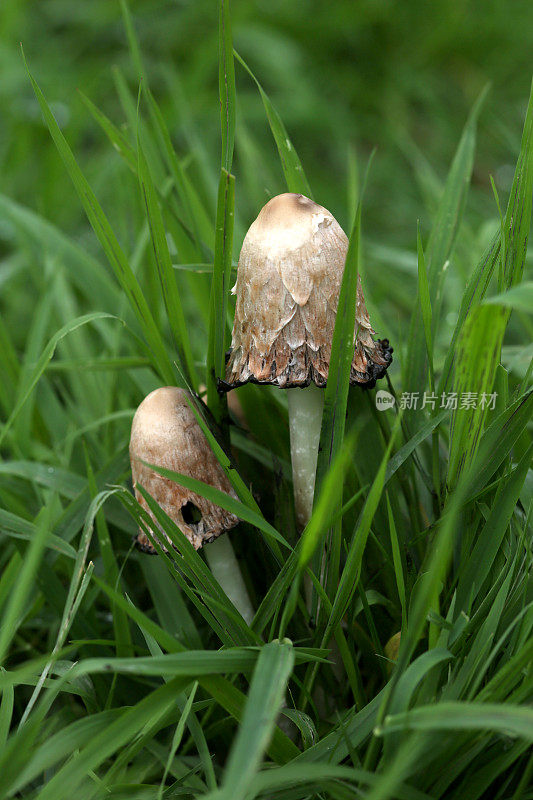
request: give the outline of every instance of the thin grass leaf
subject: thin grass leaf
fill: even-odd
[[[506,289],[521,281],[531,219],[531,185],[533,173],[532,161],[533,157],[532,135],[533,125],[533,92],[530,96],[523,133],[520,152],[514,175],[513,184],[503,225],[505,233],[502,241],[501,230],[497,233],[488,247],[471,277],[463,296],[458,318],[447,354],[438,389],[439,393],[447,390],[451,382],[453,362],[455,357],[455,345],[465,320],[470,311],[482,301],[488,289],[496,263],[501,256],[504,262],[503,276]]]
[[[521,282],[526,258],[528,238],[531,224],[533,187],[533,82],[532,80],[521,143],[520,152],[515,172],[508,206],[504,224],[504,266],[503,270],[504,288],[509,289]]]
[[[94,312],[72,320],[55,333],[46,346],[34,368],[28,372],[25,378],[24,384],[20,389],[16,404],[0,432],[0,444],[2,443],[6,435],[30,396],[33,390],[46,369],[54,354],[58,343],[67,335],[84,325],[99,319],[109,318],[118,319],[112,315],[102,312]]]
[[[49,365],[48,371],[53,372],[65,372],[72,371],[85,372],[89,371],[100,372],[112,372],[117,373],[121,370],[140,369],[150,367],[150,359],[142,356],[121,356],[112,358],[103,358],[57,359]],[[118,418],[121,413],[128,415],[129,411],[117,412],[106,417],[108,419]],[[91,428],[87,425],[86,430]]]
[[[530,420],[533,412],[533,390],[529,390],[521,396],[496,418],[492,422],[485,430],[481,439],[477,462],[478,468],[476,474],[471,474],[470,483],[470,491],[467,499],[471,499],[480,492],[501,465],[517,441]]]
[[[138,164],[138,158],[134,149],[126,137],[120,130],[82,91],[78,89],[78,94],[86,108],[106,135],[115,149],[122,157],[132,172],[137,176]]]
[[[470,556],[460,577],[457,591],[456,610],[464,609],[468,612],[466,607],[467,599],[470,604],[474,603],[484,581],[488,575],[502,543],[512,516],[515,510],[527,473],[531,466],[533,457],[533,445],[530,445],[509,477],[499,483],[490,514],[471,552]]]
[[[482,300],[488,290],[493,274],[500,255],[501,247],[500,234],[498,233],[491,241],[471,276],[462,298],[458,318],[445,359],[438,385],[437,393],[441,394],[450,388],[453,375],[453,369],[456,352],[456,344],[466,318]]]
[[[40,800],[55,800],[58,796],[65,797],[74,793],[83,781],[86,774],[95,769],[108,758],[115,753],[141,731],[148,724],[174,706],[176,693],[185,689],[189,679],[178,677],[147,695],[140,702],[129,709],[78,752],[48,781],[38,796]]]
[[[227,313],[231,274],[233,241],[235,190],[235,178],[223,168],[220,175],[217,203],[216,222],[215,250],[210,302],[211,309],[207,356],[207,388],[208,406],[220,426],[227,416],[227,396],[218,393],[218,380],[225,380],[225,358],[227,338]]]
[[[339,488],[343,483],[345,471],[352,456],[355,442],[355,434],[353,431],[341,445],[340,450],[335,454],[335,459],[325,477],[316,501],[311,518],[302,534],[300,541],[298,563],[300,570],[304,569],[317,549],[321,541],[325,536],[329,526],[335,517],[339,517],[336,502],[339,492]]]
[[[198,685],[199,683],[195,682],[187,700],[185,707],[182,712],[179,722],[174,733],[166,765],[159,787],[157,796],[158,800],[162,800],[166,779],[169,773],[173,759],[181,743],[186,724],[187,724]]]
[[[192,354],[191,345],[176,281],[175,273],[172,264],[162,214],[156,194],[151,174],[139,139],[138,141],[138,167],[139,181],[144,202],[156,266],[168,320],[177,352],[179,371],[185,375],[189,384],[197,389],[198,385],[195,365]]]
[[[241,519],[255,526],[268,537],[290,549],[292,549],[284,537],[259,514],[224,492],[189,476],[166,469],[162,467],[145,463],[152,469],[159,474],[200,495],[215,504],[234,514]]]
[[[252,783],[250,797],[255,797],[257,794],[276,791],[285,791],[278,797],[300,797],[309,796],[310,791],[319,795],[326,789],[328,797],[346,800],[360,794],[359,784],[371,787],[378,782],[378,776],[366,770],[345,766],[337,766],[329,764],[309,765],[291,764],[280,768],[261,772]],[[429,795],[405,784],[400,784],[395,788],[397,800],[430,800]],[[294,787],[306,787],[305,795],[300,791],[295,795]],[[355,786],[342,793],[341,788],[352,783]]]
[[[440,703],[436,706],[423,706],[404,713],[387,717],[381,727],[376,731],[377,735],[386,735],[390,732],[401,730],[468,730],[495,731],[508,736],[519,736],[533,742],[533,709],[509,705],[470,703]]]
[[[219,57],[219,92],[221,121],[222,143],[221,168],[230,174],[232,165],[235,134],[235,110],[236,98],[233,47],[229,0],[219,0],[219,33],[218,37]]]
[[[351,366],[357,339],[357,330],[354,336],[356,314],[358,282],[359,274],[359,253],[361,230],[362,197],[372,159],[371,155],[367,168],[359,202],[351,231],[337,307],[325,395],[316,474],[316,491],[320,493],[325,477],[341,448],[344,436]],[[330,552],[327,560],[325,585],[329,597],[333,598],[338,587],[342,529],[340,520],[333,527],[330,537]],[[321,574],[322,553],[318,553],[314,561],[314,573]],[[342,485],[338,491],[342,503]]]
[[[361,564],[372,522],[384,487],[386,467],[401,423],[401,413],[396,418],[393,430],[379,469],[370,490],[353,535],[348,552],[345,565],[341,575],[337,592],[334,599],[333,605],[323,638],[323,647],[333,632],[339,624],[356,587],[361,568]]]
[[[25,557],[9,600],[2,618],[2,624],[0,628],[0,665],[4,662],[9,646],[17,631],[25,611],[29,596],[33,588],[35,575],[45,551],[46,543],[51,528],[52,502],[43,507],[36,521],[35,535],[25,552]]]
[[[97,296],[104,307],[111,311],[115,309],[119,301],[119,290],[102,264],[73,240],[70,239],[47,220],[30,209],[17,203],[7,196],[0,194],[0,213],[14,224],[26,242],[30,241],[41,251],[53,253],[67,268],[69,277],[81,293],[88,298]]]
[[[109,597],[111,601],[136,623],[143,633],[150,636],[163,648],[170,653],[177,653],[186,651],[185,646],[178,641],[174,636],[166,631],[152,619],[125,598],[114,588],[108,585],[96,575],[93,575],[93,581],[101,591]]]
[[[16,538],[24,540],[30,541],[34,538],[36,530],[35,524],[15,515],[10,512],[0,509],[0,529],[3,536]],[[46,547],[54,550],[70,559],[76,559],[76,550],[57,536],[50,534],[46,543]]]
[[[452,416],[450,431],[450,452],[447,476],[447,485],[451,489],[456,485],[459,475],[472,461],[475,455],[491,401],[491,394],[500,357],[501,347],[507,322],[507,314],[501,306],[480,306],[473,310],[464,324],[457,346],[457,358],[454,388],[458,402]],[[463,402],[463,398],[468,398],[474,390],[479,400],[474,409]]]
[[[502,305],[510,308],[528,313],[533,313],[533,281],[528,282],[524,282],[516,286],[501,294],[483,300],[485,304],[491,304]]]
[[[418,267],[418,297],[424,330],[429,371],[430,381],[430,387],[433,392],[434,389],[433,350],[432,329],[432,314],[430,293],[425,260],[420,231],[420,227],[418,224],[417,237]]]
[[[188,253],[191,247],[197,258],[205,257],[206,244],[202,246],[201,229],[205,232],[201,218],[208,213],[204,210],[203,215],[198,213],[198,208],[202,207],[202,203],[177,155],[172,142],[171,136],[162,113],[147,83],[143,82],[143,87],[156,133],[159,139],[161,148],[174,183],[175,189],[179,197],[185,217],[185,223],[192,233],[193,241],[187,247],[187,240],[181,237],[179,250]],[[190,265],[179,265],[179,268],[190,268]]]
[[[37,700],[55,660],[63,645],[67,635],[89,585],[94,567],[92,562],[83,571],[86,554],[86,543],[82,542],[75,567],[63,618],[50,659],[39,679],[21,718],[20,725],[24,725],[30,714]],[[81,568],[82,574],[78,573]]]
[[[140,286],[117,239],[94,194],[77,163],[41,91],[24,61],[35,94],[52,137],[81,201],[93,229],[99,240],[118,280],[128,299],[153,355],[154,364],[163,379],[170,384],[174,383],[174,372],[159,331],[156,325]]]
[[[394,566],[397,590],[402,612],[402,630],[407,623],[407,605],[405,584],[404,571],[404,565],[401,554],[400,545],[389,497],[387,492],[386,498],[389,522],[389,529]]]
[[[287,186],[289,192],[300,193],[312,199],[312,193],[299,158],[281,119],[261,85],[249,67],[235,50],[234,55],[255,83],[260,93],[271,129],[278,151]]]
[[[128,42],[131,59],[139,78],[147,77],[145,71],[140,50],[137,39],[127,0],[120,0],[120,5]]]
[[[241,725],[229,756],[220,791],[216,794],[217,800],[244,800],[254,776],[259,770],[262,758],[273,732],[276,718],[284,698],[285,689],[294,665],[294,652],[291,644],[288,640],[283,642],[272,642],[262,648],[252,679]]]
[[[388,483],[393,476],[414,452],[416,449],[435,429],[450,413],[449,409],[444,409],[439,412],[422,426],[420,426],[416,433],[393,455],[387,465],[385,482]]]
[[[20,792],[23,788],[64,759],[71,756],[73,752],[84,747],[97,737],[114,721],[122,715],[125,711],[118,709],[107,710],[78,720],[58,731],[34,748],[29,759],[15,779],[9,790],[13,793]]]
[[[111,672],[135,675],[164,677],[168,679],[176,677],[188,677],[223,674],[239,674],[253,671],[259,656],[258,648],[228,648],[219,651],[213,650],[186,651],[155,656],[128,658],[90,658],[79,662],[70,669],[64,679],[70,682],[81,675]],[[302,654],[303,661],[307,661],[307,654]]]
[[[8,686],[3,690],[0,705],[0,752],[3,750],[7,742],[12,721],[14,705],[14,690],[12,686]],[[3,667],[1,672],[4,672]]]
[[[62,496],[70,498],[76,497],[84,488],[85,482],[81,476],[71,471],[57,467],[52,467],[43,463],[32,461],[5,461],[0,464],[0,475],[10,476],[16,476],[50,489]]]
[[[472,170],[474,157],[477,119],[489,87],[485,87],[472,108],[454,157],[432,229],[428,246],[428,284],[432,313],[433,334],[437,332],[443,298],[443,286],[445,274],[464,209],[468,187]],[[426,352],[424,326],[421,319],[421,314],[418,309],[412,317],[409,335],[407,365],[405,384],[408,391],[421,390],[426,384],[425,356]]]
[[[203,729],[198,720],[196,715],[190,706],[192,703],[191,697],[194,699],[198,683],[194,683],[189,696],[185,693],[177,698],[177,703],[193,738],[204,769],[205,777],[208,788],[215,789],[217,785],[214,769],[205,735]],[[150,636],[145,634],[144,637],[152,655],[162,655],[162,651],[154,640]],[[170,772],[171,764],[171,758],[166,761]]]

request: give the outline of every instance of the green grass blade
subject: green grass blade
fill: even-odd
[[[361,207],[359,204],[353,225],[338,302],[327,383],[325,391],[324,408],[318,458],[316,483],[319,490],[327,472],[340,449],[344,435],[351,366],[355,344],[354,339],[360,237]]]
[[[469,609],[465,608],[467,599],[473,604],[484,581],[488,575],[506,534],[510,520],[520,496],[527,473],[531,466],[533,457],[533,444],[526,451],[518,464],[509,477],[499,483],[490,514],[472,550],[459,581],[455,610],[464,609],[467,614]]]
[[[39,800],[50,800],[74,794],[88,773],[95,769],[143,730],[144,726],[152,723],[174,706],[176,693],[184,690],[190,679],[178,677],[147,695],[138,703],[129,709],[78,752],[48,781],[38,796]]]
[[[219,59],[219,91],[222,145],[220,174],[217,199],[214,261],[211,287],[206,379],[207,387],[207,403],[217,423],[227,436],[227,397],[218,394],[218,381],[225,378],[225,357],[227,337],[227,305],[232,263],[235,193],[235,179],[231,172],[235,135],[235,108],[236,100],[234,60],[229,0],[219,0],[219,26],[218,37]]]
[[[323,638],[324,647],[331,634],[339,624],[356,587],[361,568],[362,561],[370,529],[385,483],[386,468],[401,422],[401,413],[396,419],[386,450],[362,511],[349,548],[345,564],[334,600],[333,605]]]
[[[433,355],[432,324],[432,314],[430,292],[425,260],[420,231],[420,226],[418,226],[417,235],[418,269],[418,297],[423,324],[428,362],[430,381],[430,387],[433,392],[434,386]]]
[[[380,777],[364,769],[328,764],[304,764],[295,763],[273,770],[266,770],[257,775],[252,784],[252,795],[276,792],[276,797],[300,797],[323,796],[326,792],[326,796],[336,800],[347,800],[361,794],[360,786],[374,787]],[[399,800],[430,800],[429,796],[409,785],[401,783],[395,787],[395,797]],[[294,793],[296,788],[298,794]]]
[[[120,582],[120,576],[107,521],[102,508],[98,507],[96,514],[96,526],[99,545],[104,571],[104,577],[108,584],[117,587]],[[116,653],[117,657],[130,656],[133,652],[133,645],[127,615],[120,609],[111,603],[111,610],[116,646]],[[88,515],[89,520],[97,497],[97,488],[93,470],[91,466],[88,453],[86,452],[87,473],[89,486],[93,499]],[[108,499],[106,494],[104,499]]]
[[[73,752],[86,746],[103,732],[114,721],[123,713],[118,709],[113,709],[95,714],[75,721],[55,733],[46,740],[33,748],[29,759],[17,776],[10,790],[14,793],[19,792],[28,784],[35,780],[44,772],[53,768],[57,763],[70,756]]]
[[[162,113],[154,98],[146,82],[143,87],[156,133],[159,139],[161,148],[171,175],[185,215],[185,222],[192,233],[193,240],[188,247],[185,237],[181,237],[181,245],[178,249],[186,254],[192,249],[195,259],[205,257],[205,245],[202,249],[202,243],[200,231],[202,224],[194,210],[202,203],[177,155],[173,145],[171,136]],[[190,269],[191,265],[179,265],[185,269]]]
[[[52,508],[51,503],[42,509],[36,522],[35,536],[28,546],[17,580],[2,618],[2,623],[0,627],[0,666],[4,661],[10,644],[15,635],[24,613],[28,598],[33,588],[35,575],[44,552],[51,525]]]
[[[46,346],[35,367],[29,372],[23,385],[20,390],[15,406],[0,432],[0,445],[3,441],[7,433],[27,401],[36,385],[46,369],[54,354],[58,343],[66,336],[73,331],[88,323],[99,319],[110,318],[117,319],[110,314],[102,312],[95,312],[72,320],[55,333]]]
[[[533,314],[533,281],[524,282],[519,285],[514,286],[506,292],[497,295],[484,300],[484,304],[493,304],[502,305],[510,308],[528,313]]]
[[[198,684],[199,683],[195,682],[187,700],[179,721],[173,736],[172,742],[164,772],[158,790],[157,800],[162,800],[167,776],[170,770],[171,764],[182,740],[186,724],[187,725]]]
[[[482,256],[470,278],[462,298],[457,322],[455,326],[450,345],[447,350],[445,360],[437,390],[438,394],[448,390],[451,384],[453,373],[453,367],[456,354],[456,343],[463,326],[464,322],[473,309],[480,303],[488,290],[495,267],[499,259],[501,248],[501,237],[499,232],[493,239]]]
[[[507,312],[500,306],[481,306],[474,309],[466,320],[457,344],[457,360],[454,384],[457,400],[457,407],[453,413],[450,431],[450,451],[447,478],[448,488],[454,487],[461,472],[471,463],[477,449],[491,400],[490,400],[507,320]],[[474,409],[463,402],[473,391],[479,399]]]
[[[242,503],[224,492],[189,476],[166,469],[162,467],[146,464],[152,469],[163,476],[196,493],[253,525],[268,536],[290,549],[290,546],[283,536],[259,514]]]
[[[320,492],[327,473],[340,450],[344,437],[351,367],[356,341],[354,337],[358,282],[359,278],[359,254],[361,230],[362,199],[372,156],[366,172],[362,190],[351,232],[337,307],[330,359],[328,378],[325,390],[324,404],[317,465],[315,492]],[[342,524],[340,520],[335,523],[330,537],[331,541],[330,551],[326,566],[326,589],[329,597],[333,598],[338,587],[341,549]],[[320,575],[321,569],[322,554],[318,552],[314,562],[314,573]],[[342,503],[342,484],[338,491],[338,502]]]
[[[216,221],[215,250],[210,304],[211,309],[207,356],[207,391],[208,405],[218,424],[222,424],[227,414],[227,396],[218,394],[218,380],[225,380],[225,356],[227,340],[227,312],[230,287],[232,260],[235,194],[235,178],[223,168],[220,175],[217,204]]]
[[[245,674],[253,671],[261,651],[256,648],[228,648],[217,651],[203,650],[132,658],[92,658],[83,660],[74,665],[65,677],[66,681],[72,681],[74,677],[91,674],[114,672],[135,675],[164,677],[168,679],[176,677],[188,677],[224,674]],[[313,659],[307,654],[301,653],[298,660],[301,664]]]
[[[502,233],[498,232],[488,247],[470,279],[462,299],[458,318],[446,357],[438,389],[439,393],[447,390],[451,382],[453,362],[455,357],[455,345],[465,320],[472,309],[482,301],[488,289],[494,270],[503,249],[505,287],[509,288],[521,280],[531,219],[531,186],[533,170],[532,163],[533,156],[532,135],[533,113],[533,93],[530,97],[522,138],[521,149],[516,168],[504,222],[504,237],[502,249]]]
[[[520,152],[514,177],[507,211],[504,222],[504,266],[503,271],[504,287],[509,289],[521,282],[526,257],[528,238],[531,224],[533,185],[533,82],[532,82],[522,137]]]
[[[289,192],[300,193],[312,199],[311,190],[298,155],[290,139],[281,119],[261,85],[251,70],[236,51],[234,55],[255,83],[260,93],[271,129],[278,151],[287,186]]]
[[[402,616],[402,630],[407,623],[407,605],[405,583],[404,568],[396,526],[388,494],[387,492],[387,506],[389,522],[389,529],[393,559],[398,597],[400,601]]]
[[[174,384],[175,374],[160,333],[156,325],[140,286],[117,239],[102,209],[74,157],[71,150],[56,121],[40,88],[28,69],[28,74],[34,91],[50,133],[77,192],[93,229],[97,236],[119,282],[127,296],[131,306],[153,355],[154,365],[161,376],[167,383]]]
[[[102,264],[73,240],[71,240],[45,218],[8,197],[0,194],[0,213],[13,223],[26,243],[30,240],[40,251],[51,252],[62,261],[68,269],[68,275],[81,294],[92,301],[95,296],[99,297],[102,304],[108,311],[116,310],[120,293],[116,285]]]
[[[434,326],[439,317],[443,298],[442,287],[448,259],[452,250],[464,209],[473,166],[476,141],[476,130],[478,118],[489,90],[488,84],[482,91],[473,106],[463,132],[448,175],[436,218],[432,230],[428,247],[429,261],[428,278],[435,319]]]
[[[108,138],[114,148],[121,156],[132,172],[137,176],[138,162],[137,156],[134,149],[126,137],[114,123],[80,90],[77,91],[84,105]]]
[[[447,409],[443,409],[437,413],[421,427],[417,431],[391,458],[387,465],[386,476],[386,482],[388,482],[420,445],[451,412]]]
[[[291,674],[294,662],[294,651],[289,641],[279,642],[275,641],[263,647],[253,675],[241,725],[229,756],[220,792],[216,796],[218,800],[243,800],[247,795],[249,787],[260,766],[261,760],[271,738],[277,716],[284,699],[285,689]]]
[[[493,731],[509,735],[521,737],[533,742],[533,709],[506,704],[454,703],[450,702],[429,706],[423,706],[404,713],[387,717],[378,731],[378,735],[385,735],[390,732],[406,729],[427,731],[432,730],[466,730]]]
[[[132,62],[139,79],[143,78],[147,80],[146,72],[144,68],[143,62],[139,45],[137,39],[127,0],[120,0],[120,5],[127,37],[128,45]]]
[[[199,386],[187,328],[176,281],[176,274],[172,264],[162,214],[156,194],[152,177],[139,140],[138,142],[138,168],[139,180],[147,217],[154,256],[168,319],[178,357],[178,371],[185,375],[188,383],[196,389]]]
[[[528,424],[533,413],[533,390],[530,390],[520,397],[492,421],[483,434],[480,445],[477,471],[470,481],[470,491],[468,500],[475,496],[487,483],[506,458]]]
[[[464,208],[473,165],[477,119],[487,92],[486,88],[476,102],[469,116],[451,166],[432,230],[428,246],[428,285],[431,305],[433,310],[432,319],[433,334],[435,335],[438,325],[443,297],[443,285],[446,270]],[[426,353],[424,325],[422,324],[421,313],[417,310],[412,317],[409,335],[407,365],[405,387],[407,391],[421,391],[426,385],[426,374],[425,359]]]
[[[3,751],[7,741],[12,722],[14,703],[14,690],[12,686],[8,686],[3,690],[0,705],[0,752]]]
[[[221,168],[230,174],[232,165],[235,135],[235,111],[236,97],[233,46],[231,24],[230,5],[229,0],[219,0],[219,91],[222,139],[222,149]]]
[[[322,483],[311,518],[302,534],[300,542],[298,562],[300,571],[306,566],[317,549],[333,519],[337,515],[339,488],[343,483],[345,471],[353,455],[353,450],[355,442],[355,436],[353,432],[344,441]]]

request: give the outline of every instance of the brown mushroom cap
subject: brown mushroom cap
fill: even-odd
[[[286,193],[271,199],[262,209],[245,237],[239,259],[237,281],[233,291],[237,297],[231,348],[226,369],[226,381],[221,383],[221,389],[226,391],[248,382],[271,384],[286,388],[309,385],[311,381],[322,388],[327,381],[337,306],[348,247],[348,238],[330,212],[303,195]],[[350,377],[351,384],[361,384],[371,388],[377,379],[383,376],[391,360],[392,351],[387,340],[374,340],[359,278],[357,296],[355,332],[357,341]]]
[[[235,494],[224,472],[214,455],[204,434],[187,402],[187,392],[175,387],[163,387],[151,392],[140,404],[133,418],[130,442],[130,455],[133,483],[137,500],[154,520],[153,533],[166,551],[171,542],[162,530],[136,486],[141,485],[156,501],[187,537],[196,550],[238,524],[237,517],[199,495],[158,474],[145,465],[143,461],[198,479],[236,498]],[[147,552],[156,553],[145,533],[141,531],[137,538],[138,546]]]

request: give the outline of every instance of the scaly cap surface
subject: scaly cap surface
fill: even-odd
[[[233,291],[237,298],[231,348],[226,370],[226,381],[221,384],[221,389],[228,390],[247,382],[271,384],[286,388],[308,385],[311,381],[322,387],[327,381],[337,306],[348,247],[347,236],[329,211],[303,195],[286,193],[271,199],[262,209],[246,235],[240,254],[236,284]],[[359,279],[357,294],[356,323],[357,342],[349,381],[371,387],[384,374],[391,359],[392,351],[386,340],[375,342]]]
[[[166,551],[172,545],[160,527],[137,488],[139,484],[155,499],[166,513],[179,527],[196,549],[213,540],[239,523],[237,517],[202,497],[160,475],[145,465],[143,461],[198,479],[236,498],[230,483],[214,455],[203,432],[186,400],[187,394],[184,390],[174,387],[163,387],[151,392],[140,404],[133,419],[130,442],[130,455],[133,483],[137,500],[149,514],[154,524],[151,530]],[[156,553],[145,533],[141,531],[137,539],[140,548],[150,553]]]

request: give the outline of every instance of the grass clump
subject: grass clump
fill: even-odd
[[[327,387],[314,514],[300,539],[294,522],[286,399],[276,389],[247,385],[229,405],[216,391],[230,332],[234,262],[244,229],[234,154],[236,114],[235,66],[238,85],[253,73],[240,56],[234,57],[229,7],[221,3],[219,45],[222,158],[217,170],[209,163],[205,185],[189,173],[200,139],[187,150],[177,149],[151,86],[126,3],[121,4],[135,73],[143,76],[139,96],[118,68],[115,80],[125,125],[84,98],[85,107],[124,161],[125,206],[105,211],[34,77],[29,76],[47,127],[101,247],[97,252],[4,194],[0,207],[14,234],[10,269],[29,283],[36,300],[27,315],[23,353],[8,323],[0,321],[0,447],[0,567],[0,797],[271,798],[498,798],[512,800],[531,798],[533,611],[531,598],[532,498],[531,278],[527,251],[533,181],[533,101],[529,103],[509,198],[497,198],[498,217],[482,253],[463,216],[474,163],[477,120],[487,101],[482,93],[465,124],[442,191],[434,193],[432,232],[418,235],[418,253],[372,277],[364,247],[364,202],[356,203],[349,264],[369,280],[370,317],[396,348],[387,389],[397,402],[386,411],[377,410],[374,393],[347,388],[349,316],[338,315],[335,384]],[[148,559],[130,544],[144,513],[131,494],[127,445],[132,414],[144,395],[163,383],[188,387],[206,398],[215,423],[205,432],[239,499],[211,496],[243,520],[231,535],[256,612],[250,626],[239,615],[198,554],[155,504],[152,509],[179,550]],[[311,192],[295,147],[262,85],[257,84],[282,167],[271,180],[277,191]],[[405,280],[410,279],[409,315],[391,296],[381,303],[387,285]],[[356,280],[347,275],[342,298],[355,298]],[[190,480],[190,487],[209,498],[209,489]],[[312,588],[311,614],[304,586]],[[361,195],[354,179],[350,196]]]

